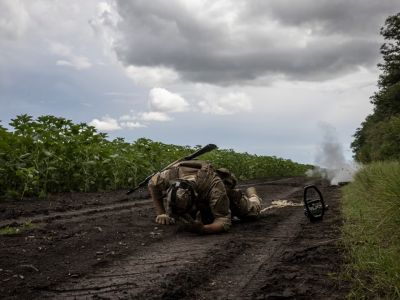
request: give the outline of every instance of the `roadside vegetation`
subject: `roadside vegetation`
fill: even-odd
[[[98,133],[95,128],[84,123],[76,124],[69,120],[48,115],[39,117],[35,119],[27,115],[21,115],[10,121],[11,132],[0,125],[0,197],[17,198],[22,198],[26,196],[34,196],[45,197],[49,193],[72,191],[106,191],[132,187],[149,175],[161,169],[170,163],[197,150],[200,146],[192,147],[165,144],[142,138],[130,144],[120,137],[110,141],[104,133]],[[285,159],[267,156],[258,156],[221,149],[212,151],[201,158],[212,161],[217,166],[223,166],[232,170],[241,180],[269,177],[300,176],[312,166],[299,164]]]
[[[365,164],[363,168],[356,174],[354,182],[344,188],[343,210],[345,219],[343,230],[343,241],[347,250],[348,266],[344,275],[353,283],[349,297],[355,299],[400,299],[400,161],[400,17],[399,13],[388,17],[384,25],[381,29],[381,33],[386,42],[381,46],[381,53],[383,57],[383,63],[378,65],[382,71],[378,83],[379,90],[371,98],[371,102],[374,106],[373,114],[369,115],[357,130],[352,145],[356,160]]]
[[[24,223],[25,224],[14,226],[7,226],[0,228],[0,235],[7,235],[5,236],[15,235],[20,233],[24,231],[32,229],[34,227],[32,223],[28,222]]]
[[[343,228],[343,236],[349,257],[349,267],[347,271],[348,278],[352,279],[353,285],[350,297],[354,299],[369,298],[400,299],[400,179],[400,162],[376,162],[365,167],[356,174],[354,182],[343,189],[344,196],[343,209],[345,220]]]

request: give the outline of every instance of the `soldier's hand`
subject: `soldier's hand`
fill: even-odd
[[[175,224],[175,219],[171,217],[166,214],[161,214],[156,217],[156,223],[166,225]]]
[[[256,201],[255,206],[257,212],[261,211],[261,204],[257,202]]]
[[[204,232],[204,226],[201,222],[197,221],[195,221],[188,223],[184,224],[183,229],[184,230],[190,232],[196,233],[199,234],[203,234]]]

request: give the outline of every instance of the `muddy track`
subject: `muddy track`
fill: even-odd
[[[151,200],[147,199],[145,200],[138,200],[134,202],[99,205],[99,207],[91,208],[80,209],[62,212],[55,212],[44,214],[39,213],[29,217],[21,217],[14,219],[8,219],[0,221],[0,228],[8,226],[17,226],[22,225],[28,223],[36,224],[41,223],[48,223],[55,220],[59,222],[65,221],[72,222],[70,221],[76,222],[83,221],[89,217],[100,217],[106,214],[112,214],[121,211],[121,212],[134,210],[139,209],[144,206],[148,206],[151,204]]]
[[[149,206],[151,202],[148,198],[148,192],[142,190],[129,197],[124,193],[118,192],[111,203],[108,201],[104,202],[100,200],[93,201],[86,207],[78,203],[80,196],[86,196],[79,193],[76,200],[70,193],[63,196],[59,202],[65,205],[57,205],[52,206],[54,199],[50,199],[50,203],[43,203],[40,208],[32,208],[33,204],[28,202],[28,206],[23,203],[17,203],[20,205],[10,205],[14,207],[8,207],[7,213],[3,213],[7,210],[3,207],[1,211],[0,228],[8,226],[18,226],[27,223],[44,223],[56,220],[60,221],[65,220],[72,220],[77,222],[84,220],[86,216],[101,215],[107,213],[134,209]],[[285,185],[286,181],[291,180],[290,179],[284,179],[267,181],[250,183],[245,183],[238,186],[245,189],[248,186],[267,185]],[[65,203],[65,196],[70,196],[69,203]],[[100,196],[100,194],[94,194],[95,198]],[[288,186],[294,186],[289,181]],[[40,202],[41,200],[36,199],[36,202]],[[42,207],[47,206],[46,209]]]
[[[111,201],[107,197],[92,207],[75,209],[63,212],[51,211],[46,215],[33,213],[29,218],[23,216],[1,221],[5,224],[26,222],[30,217],[35,228],[11,237],[0,237],[0,279],[3,284],[0,291],[6,298],[105,299],[274,299],[344,298],[347,287],[328,275],[339,271],[342,258],[338,244],[340,223],[339,204],[340,190],[318,181],[331,207],[322,223],[311,224],[305,219],[301,206],[267,210],[257,222],[236,222],[229,233],[210,236],[200,236],[178,231],[175,226],[158,226],[153,222],[154,214],[149,200],[124,201],[121,193]],[[289,178],[281,180],[248,183],[243,185],[255,184],[264,201],[263,206],[268,206],[272,200],[281,199],[301,202],[303,186],[312,182],[302,178]]]

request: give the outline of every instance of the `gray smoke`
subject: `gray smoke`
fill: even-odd
[[[354,175],[361,166],[355,162],[346,160],[344,153],[342,144],[338,140],[335,128],[327,123],[320,123],[319,126],[323,133],[323,139],[321,144],[318,149],[315,160],[316,168],[307,172],[307,176],[319,175],[330,180],[332,185],[336,185],[342,182],[348,182],[352,181]]]

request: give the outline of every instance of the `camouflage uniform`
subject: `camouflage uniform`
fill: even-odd
[[[231,224],[231,216],[233,215],[242,219],[247,218],[253,218],[259,216],[261,199],[257,196],[248,197],[239,190],[234,188],[236,180],[232,174],[228,170],[224,169],[215,171],[213,167],[208,162],[196,160],[190,161],[183,161],[164,171],[158,173],[152,177],[149,183],[149,188],[156,197],[160,199],[164,197],[170,183],[177,179],[183,179],[191,182],[197,194],[197,198],[195,202],[196,207],[201,219],[204,224],[220,223],[223,227],[226,232]]]

